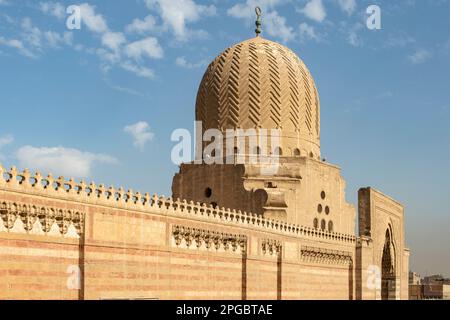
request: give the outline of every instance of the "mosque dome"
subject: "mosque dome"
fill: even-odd
[[[198,92],[196,104],[196,120],[202,122],[203,130],[212,128],[221,130],[232,129],[279,129],[281,134],[281,152],[283,156],[308,156],[320,159],[320,105],[318,93],[313,79],[309,71],[301,59],[290,49],[278,43],[257,36],[237,44],[223,51],[208,67],[202,79]]]

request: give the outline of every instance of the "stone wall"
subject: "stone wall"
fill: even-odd
[[[370,276],[382,272],[382,265],[383,251],[386,245],[386,234],[389,233],[392,255],[392,266],[395,278],[395,287],[393,291],[393,298],[400,299],[408,299],[409,250],[405,245],[404,216],[404,210],[401,204],[377,190],[370,188],[363,188],[359,190],[359,228],[360,236],[356,251],[359,263],[357,273],[357,277],[361,284],[362,291],[357,293],[358,298],[365,299],[381,299],[381,289],[379,284],[368,285],[371,281]],[[367,270],[372,270],[368,274]]]
[[[220,208],[213,208],[191,202],[176,200],[96,185],[33,175],[26,171],[20,174],[14,169],[6,173],[0,166],[0,203],[1,207],[0,236],[0,298],[6,299],[245,299],[347,299],[355,297],[354,265],[356,236],[332,233],[263,218],[257,215]]]

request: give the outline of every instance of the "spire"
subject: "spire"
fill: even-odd
[[[257,37],[261,34],[262,30],[261,29],[261,19],[262,11],[260,7],[258,5],[255,9],[255,14],[256,12],[257,19],[255,23],[256,27],[255,32]]]

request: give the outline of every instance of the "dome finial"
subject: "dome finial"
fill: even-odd
[[[255,11],[257,18],[256,23],[255,21],[256,27],[256,31],[255,29],[256,36],[259,36],[261,33],[262,32],[261,27],[261,19],[262,11],[260,7],[258,5],[255,9]]]

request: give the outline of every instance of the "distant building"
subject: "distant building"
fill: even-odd
[[[434,285],[441,284],[446,285],[450,285],[450,278],[444,278],[443,275],[434,275],[425,277],[424,278],[422,282],[424,284]]]
[[[429,284],[431,285],[424,284],[423,287],[423,299],[430,300],[450,300],[450,285],[440,284]]]
[[[409,278],[409,300],[450,300],[450,278],[445,278],[441,275],[434,275],[425,277],[421,280],[417,281],[418,274],[410,271]]]
[[[420,285],[421,283],[421,278],[419,274],[411,271],[409,273],[409,284],[412,285]]]

